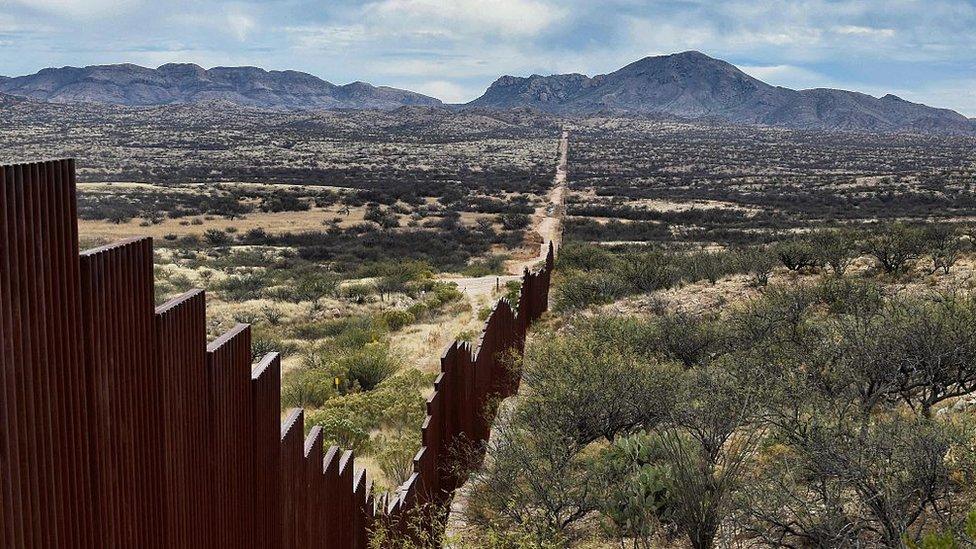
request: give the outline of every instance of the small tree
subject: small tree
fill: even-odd
[[[875,258],[886,274],[895,274],[903,272],[910,262],[918,258],[924,250],[925,244],[922,231],[917,228],[900,223],[895,223],[880,227],[871,234],[865,241],[865,251]]]
[[[743,271],[747,272],[751,277],[753,285],[760,287],[766,287],[776,264],[776,257],[767,249],[763,247],[752,247],[741,251],[738,256],[739,264],[739,268]]]
[[[795,238],[777,244],[774,249],[777,257],[787,269],[797,272],[805,268],[814,268],[817,264],[817,253],[811,242],[801,239]]]
[[[651,326],[654,332],[652,336],[654,345],[661,353],[670,358],[680,361],[685,368],[690,368],[699,364],[722,347],[724,334],[719,328],[717,323],[709,319],[700,319],[684,313],[663,315]]]
[[[228,244],[231,239],[230,235],[224,231],[217,229],[209,229],[205,231],[204,236],[205,240],[212,246],[223,246]]]
[[[316,303],[323,298],[336,295],[338,291],[341,280],[338,275],[331,273],[325,273],[309,272],[299,277],[295,282],[295,288],[293,294],[296,302],[309,301]]]
[[[954,228],[947,224],[934,224],[926,227],[924,234],[925,249],[927,254],[931,257],[932,262],[931,273],[940,271],[947,275],[959,259],[962,248],[962,241]]]
[[[668,426],[659,430],[662,454],[669,473],[669,487],[667,501],[667,518],[688,540],[694,549],[710,549],[726,516],[731,510],[733,492],[746,463],[760,437],[757,429],[748,427],[756,419],[757,407],[749,392],[742,387],[736,375],[721,367],[710,367],[689,372]]]
[[[811,241],[816,250],[818,263],[829,268],[834,276],[842,276],[846,270],[858,255],[857,242],[856,238],[852,231],[846,229],[836,230],[829,230],[825,229],[814,232],[811,236]]]

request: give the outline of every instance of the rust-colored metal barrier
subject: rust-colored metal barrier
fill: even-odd
[[[546,311],[554,253],[552,247],[542,270],[524,273],[517,313],[504,300],[495,305],[477,345],[455,342],[444,353],[422,431],[422,447],[414,460],[415,472],[395,493],[376,498],[363,470],[356,470],[351,452],[323,448],[321,429],[313,426],[306,434],[302,410],[290,410],[280,422],[280,357],[270,354],[252,366],[250,326],[239,325],[207,345],[204,293],[196,289],[155,308],[151,238],[132,239],[79,254],[74,161],[62,160],[0,167],[0,491],[0,546],[15,548],[197,547],[208,548],[365,548],[377,517],[401,517],[429,503],[446,504],[465,478],[450,462],[458,441],[486,441],[493,416],[493,403],[518,391],[518,374],[507,365],[506,355],[522,353],[527,327]]]

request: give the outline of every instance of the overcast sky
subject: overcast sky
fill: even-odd
[[[339,84],[357,80],[412,89],[455,103],[476,98],[497,76],[578,72],[591,75],[609,72],[642,57],[694,49],[728,61],[769,83],[797,88],[837,87],[881,95],[889,92],[911,100],[954,109],[976,118],[976,0],[733,0],[729,1],[555,0],[275,0],[230,2],[201,0],[0,0],[0,74],[11,76],[32,73],[43,67],[128,62],[154,67],[167,62],[193,62],[208,68],[219,65],[255,65],[268,69],[300,69]]]

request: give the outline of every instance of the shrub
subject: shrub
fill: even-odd
[[[576,271],[567,273],[555,291],[554,310],[565,312],[582,309],[593,305],[610,303],[626,294],[629,286],[627,282],[613,275],[605,273],[589,273]]]
[[[684,278],[691,282],[701,280],[705,280],[714,285],[720,278],[733,271],[735,266],[727,252],[719,252],[699,251],[686,256],[683,261],[684,265]]]
[[[303,367],[286,372],[282,377],[281,402],[283,408],[299,407],[304,408],[314,408],[322,406],[329,398],[335,395],[335,391],[331,377],[327,372]]]
[[[232,239],[226,232],[216,229],[209,229],[204,232],[204,238],[209,245],[216,246],[223,246],[229,244]]]
[[[324,444],[328,446],[334,445],[344,449],[350,449],[357,453],[364,454],[368,453],[371,447],[370,440],[370,425],[362,418],[357,418],[353,414],[345,413],[340,409],[334,409],[327,412],[317,412],[309,415],[309,423],[320,426],[322,430]]]
[[[267,277],[263,275],[255,273],[249,273],[245,274],[229,276],[221,281],[216,285],[216,289],[229,301],[243,301],[259,298],[267,284]]]
[[[433,290],[433,296],[438,306],[460,300],[463,298],[463,294],[454,283],[438,283]]]
[[[388,209],[383,209],[376,205],[369,205],[364,215],[364,219],[367,221],[371,221],[376,223],[385,229],[391,229],[399,226],[398,218],[395,213]]]
[[[416,321],[415,316],[406,310],[386,310],[382,314],[383,320],[391,331],[397,331],[411,324]]]
[[[478,310],[478,319],[483,322],[487,320],[491,315],[493,311],[493,307],[483,307]]]
[[[342,288],[341,292],[344,297],[360,304],[368,302],[375,295],[377,290],[374,285],[365,283],[353,283]]]
[[[521,295],[522,279],[516,279],[506,282],[505,287],[505,294],[504,298],[508,301],[513,310],[517,311],[518,307],[519,299]]]
[[[269,353],[278,352],[281,347],[281,341],[275,338],[265,334],[255,334],[251,342],[251,362],[255,363]]]
[[[858,245],[856,235],[851,231],[845,229],[837,230],[822,229],[811,234],[810,240],[815,247],[818,263],[829,268],[835,276],[842,276],[858,254]]]
[[[787,269],[797,272],[805,268],[813,268],[818,264],[817,251],[809,241],[795,238],[794,239],[783,241],[775,245],[774,251],[779,260]]]
[[[603,246],[593,244],[574,242],[566,242],[560,250],[557,259],[557,270],[577,269],[587,271],[604,270],[617,261],[618,255]]]
[[[893,274],[903,272],[910,262],[918,258],[920,254],[924,251],[925,243],[923,232],[918,228],[899,223],[895,223],[878,227],[865,241],[865,251],[875,258],[885,273]]]
[[[738,269],[747,273],[751,276],[753,284],[758,287],[765,287],[768,283],[777,261],[770,251],[764,248],[752,247],[744,250],[740,251],[737,257],[739,262]]]
[[[350,388],[357,387],[362,390],[367,391],[374,389],[377,385],[395,373],[400,367],[400,360],[392,354],[388,346],[384,343],[370,343],[360,349],[348,351],[336,360],[337,371],[346,373],[346,381]]]
[[[270,306],[264,306],[261,311],[265,319],[270,325],[275,326],[279,325],[284,317],[284,314],[279,308]]]
[[[376,449],[375,458],[381,470],[393,486],[399,486],[408,480],[414,471],[414,465],[413,460],[420,446],[420,440],[414,432],[408,431],[389,435],[384,434],[377,437],[373,444]]]
[[[322,272],[309,272],[302,275],[295,281],[294,290],[294,299],[298,301],[307,301],[316,302],[325,297],[336,295],[341,281],[340,277],[332,273]]]
[[[931,272],[940,271],[944,274],[948,274],[957,261],[963,248],[962,241],[953,227],[946,224],[934,224],[926,227],[923,235],[925,250],[932,260]]]
[[[682,313],[661,316],[653,325],[651,338],[658,351],[669,358],[680,361],[686,369],[702,363],[711,355],[723,347],[724,334],[716,322],[698,318]]]
[[[411,305],[407,308],[407,312],[412,315],[417,319],[421,319],[426,317],[429,314],[430,310],[429,306],[423,302],[418,302]]]
[[[519,230],[528,227],[531,220],[527,214],[521,213],[507,213],[499,216],[499,220],[505,230]]]
[[[680,277],[679,271],[669,256],[658,252],[628,254],[618,261],[603,264],[604,268],[614,268],[621,280],[627,284],[635,291],[644,293],[671,287],[679,281]]]
[[[483,260],[475,261],[469,264],[462,272],[465,276],[474,277],[481,277],[493,274],[504,274],[505,270],[505,262],[508,256],[502,255],[493,255],[488,258]]]

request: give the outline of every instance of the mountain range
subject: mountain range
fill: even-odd
[[[391,109],[411,105],[433,106],[442,105],[440,100],[414,92],[387,87],[377,87],[361,82],[336,85],[309,74],[296,71],[268,71],[254,67],[217,67],[208,70],[194,64],[167,64],[154,69],[131,64],[115,64],[83,67],[46,68],[32,75],[0,79],[0,93],[22,96],[47,102],[64,103],[104,103],[131,106],[146,106],[213,101],[224,101],[257,108],[304,109]]]
[[[739,124],[757,124],[802,129],[933,132],[938,133],[976,133],[976,122],[952,110],[934,108],[904,100],[893,95],[877,98],[862,93],[824,88],[797,90],[770,85],[750,76],[731,64],[694,51],[669,55],[643,58],[612,73],[590,77],[580,74],[520,77],[504,76],[495,81],[484,94],[468,105],[489,108],[529,107],[554,113],[578,115],[605,113],[658,113],[693,119],[712,118]]]
[[[613,72],[591,77],[580,74],[523,77],[501,76],[480,97],[465,105],[445,105],[438,99],[410,91],[359,82],[338,86],[306,73],[294,71],[268,71],[253,67],[217,67],[208,70],[193,64],[169,64],[152,69],[129,64],[44,69],[30,76],[0,77],[0,94],[21,96],[47,102],[64,103],[80,102],[140,106],[221,101],[248,107],[293,110],[358,109],[390,110],[406,106],[423,106],[501,110],[524,108],[566,116],[609,115],[653,115],[800,129],[976,135],[976,121],[953,111],[910,102],[890,94],[877,98],[863,93],[825,88],[797,90],[767,84],[747,74],[731,64],[695,51],[644,58]]]

